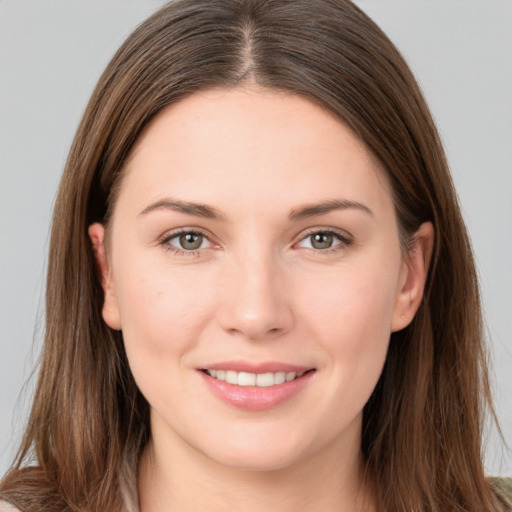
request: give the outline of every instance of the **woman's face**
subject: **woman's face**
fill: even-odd
[[[358,453],[363,408],[381,374],[391,332],[409,324],[421,298],[426,263],[422,231],[409,261],[401,253],[393,203],[387,177],[371,158],[362,143],[338,119],[302,97],[266,89],[241,89],[200,92],[161,111],[139,139],[127,163],[104,256],[102,225],[89,228],[102,272],[105,293],[104,318],[111,327],[122,330],[131,369],[139,388],[150,404],[153,445],[175,453],[183,450],[225,465],[253,469],[277,469],[330,453]]]

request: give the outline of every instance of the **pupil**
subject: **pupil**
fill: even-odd
[[[331,234],[325,233],[318,233],[314,235],[313,234],[313,239],[312,244],[314,248],[319,249],[324,249],[332,247],[333,237]]]
[[[180,235],[179,241],[181,246],[185,249],[189,250],[193,250],[197,249],[201,246],[202,242],[202,235],[197,233],[187,233]]]

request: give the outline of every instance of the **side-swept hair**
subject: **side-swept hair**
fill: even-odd
[[[296,93],[328,109],[355,132],[389,174],[403,248],[407,248],[416,229],[425,221],[433,222],[435,233],[434,253],[422,304],[410,326],[392,335],[384,371],[364,411],[362,441],[367,477],[373,480],[380,509],[388,512],[419,511],[440,512],[493,510],[493,500],[483,473],[481,439],[484,404],[490,403],[478,285],[472,253],[438,133],[415,79],[396,48],[369,18],[348,0],[176,0],[161,9],[138,27],[117,52],[98,82],[77,132],[64,171],[54,211],[46,294],[46,333],[39,378],[29,421],[16,462],[0,484],[0,495],[27,511],[137,511],[136,477],[138,458],[150,435],[148,405],[136,386],[127,362],[121,333],[108,329],[101,317],[103,295],[87,230],[92,222],[108,223],[125,161],[142,130],[160,109],[197,91],[213,87],[233,88],[246,82]]]

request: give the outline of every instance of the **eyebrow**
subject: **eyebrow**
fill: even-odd
[[[162,199],[151,204],[141,211],[139,215],[145,215],[153,211],[160,210],[170,210],[194,216],[221,221],[225,220],[224,216],[215,208],[204,204],[172,199]]]
[[[356,209],[364,212],[373,217],[374,216],[372,210],[364,204],[355,201],[347,200],[329,200],[318,203],[308,205],[292,210],[289,215],[289,220],[296,221],[311,217],[325,214],[335,210]]]
[[[154,202],[141,211],[139,216],[144,215],[157,210],[170,210],[189,215],[221,221],[226,221],[225,217],[215,208],[205,204],[185,201],[168,198]],[[364,212],[373,217],[373,213],[371,209],[359,202],[348,200],[330,200],[306,205],[292,210],[288,216],[290,221],[296,221],[315,216],[326,214],[335,210],[356,209]]]

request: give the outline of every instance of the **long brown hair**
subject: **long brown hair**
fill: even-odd
[[[178,0],[167,5],[138,27],[121,47],[99,80],[75,137],[64,172],[54,210],[46,296],[46,334],[37,388],[26,432],[16,461],[0,485],[0,495],[27,511],[137,511],[136,477],[138,458],[149,437],[148,405],[138,390],[128,366],[121,333],[109,329],[100,317],[103,297],[86,228],[95,221],[107,223],[126,158],[142,130],[160,109],[199,90],[214,87],[234,87],[246,81],[299,94],[330,110],[346,123],[374,154],[390,177],[403,247],[422,222],[432,221],[435,231],[435,247],[423,302],[410,327],[392,335],[383,374],[364,410],[362,444],[368,478],[372,478],[381,511],[493,511],[493,499],[483,474],[481,438],[484,406],[490,403],[478,288],[473,257],[439,137],[418,85],[396,48],[366,15],[346,0]]]

